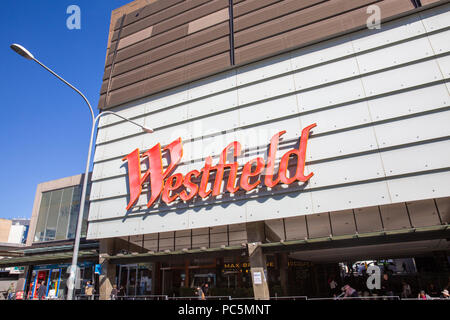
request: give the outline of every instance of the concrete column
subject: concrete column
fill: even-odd
[[[262,247],[260,245],[265,241],[264,226],[264,222],[246,223],[247,236],[248,244],[247,243],[250,263],[252,280],[255,300],[269,300],[270,296],[267,278],[267,273],[266,258],[262,251]]]
[[[115,283],[116,273],[116,265],[108,262],[107,257],[114,255],[114,239],[101,239],[100,242],[100,249],[99,262],[102,266],[102,270],[99,280],[100,300],[110,300],[110,296],[112,288]]]

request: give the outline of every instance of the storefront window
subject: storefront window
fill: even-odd
[[[38,221],[35,234],[34,242],[38,242],[58,240],[73,239],[75,236],[80,205],[81,195],[81,185],[47,192],[42,194],[41,205],[40,205]],[[89,202],[86,200],[85,207],[83,218],[82,231],[82,237],[86,236],[88,214],[89,210]],[[90,184],[88,185],[86,198],[89,199]]]

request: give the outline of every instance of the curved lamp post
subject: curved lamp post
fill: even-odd
[[[20,45],[16,44],[12,44],[10,48],[17,53],[26,59],[34,61],[78,93],[84,100],[88,106],[92,117],[92,125],[90,141],[86,166],[82,191],[82,195],[78,217],[75,241],[71,268],[67,286],[68,288],[67,300],[72,300],[76,282],[77,272],[76,273],[77,268],[79,248],[84,210],[87,188],[91,154],[95,129],[97,123],[101,116],[108,115],[114,115],[139,127],[145,132],[152,133],[152,130],[116,113],[109,111],[105,111],[95,116],[91,106],[84,94],[34,57],[27,49]]]

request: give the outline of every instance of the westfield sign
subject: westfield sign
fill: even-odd
[[[304,172],[306,152],[310,130],[317,125],[313,124],[302,130],[299,148],[290,150],[283,155],[280,161],[277,178],[274,172],[276,155],[280,138],[287,131],[282,131],[274,135],[271,139],[267,163],[263,158],[259,157],[251,160],[244,165],[240,178],[240,183],[235,183],[238,179],[238,162],[227,163],[227,154],[232,151],[235,158],[241,155],[242,146],[237,140],[229,144],[222,152],[218,163],[213,167],[211,156],[206,158],[204,167],[200,171],[196,170],[191,171],[184,175],[180,173],[171,174],[182,159],[183,149],[181,137],[162,149],[159,143],[141,155],[138,148],[122,159],[128,162],[128,178],[130,194],[130,200],[126,209],[130,210],[138,200],[142,192],[142,185],[149,181],[150,189],[150,198],[147,204],[148,209],[161,197],[164,202],[168,204],[179,198],[184,201],[188,201],[199,195],[202,199],[211,196],[218,196],[222,191],[222,186],[225,170],[229,171],[228,179],[226,185],[226,190],[231,193],[236,193],[240,188],[250,192],[263,182],[266,187],[272,188],[280,183],[289,185],[297,181],[306,182],[312,177],[313,173],[305,176]],[[296,156],[297,163],[295,175],[288,177],[288,166],[291,156]],[[162,151],[168,151],[170,158],[170,164],[164,169],[162,158]],[[141,168],[141,161],[148,159],[148,170],[142,175]],[[210,173],[215,172],[214,181],[209,188]],[[264,179],[258,178],[264,171]]]

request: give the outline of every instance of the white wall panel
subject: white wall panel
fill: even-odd
[[[298,98],[299,107],[300,111],[309,111],[320,108],[333,105],[344,103],[355,100],[360,99],[365,97],[364,90],[360,78],[355,80],[347,81],[330,86],[327,86],[299,93]]]
[[[246,126],[250,124],[268,121],[274,119],[283,117],[298,113],[297,100],[295,95],[292,95],[276,99],[275,99],[252,106],[239,109],[240,122],[241,126]]]
[[[428,37],[423,37],[417,39],[398,44],[399,45],[385,47],[381,49],[362,54],[357,56],[357,60],[360,68],[361,73],[366,73],[384,69],[428,57],[433,55],[433,51],[427,38]]]
[[[246,202],[247,212],[247,222],[262,220],[277,219],[275,218],[284,217],[284,218],[301,215],[313,214],[311,196],[310,192],[296,192],[291,194],[275,195],[254,200],[250,200]]]
[[[385,96],[367,101],[374,121],[378,121],[426,111],[446,107],[450,105],[450,98],[447,89],[443,84],[436,85],[396,94]]]
[[[423,34],[426,32],[424,27],[418,15],[411,15],[411,16],[398,20],[386,23],[383,23],[381,29],[366,29],[351,35],[354,48],[356,53],[376,48]]]
[[[154,134],[142,134],[138,135],[122,140],[118,140],[113,143],[104,144],[96,146],[96,149],[94,157],[94,162],[102,161],[108,159],[124,156],[128,154],[137,148],[142,148],[143,140],[150,135]]]
[[[387,181],[393,202],[401,202],[417,200],[422,200],[432,198],[438,198],[448,196],[450,191],[450,171],[414,176],[390,180]]]
[[[312,192],[312,197],[314,212],[320,213],[321,212],[335,211],[384,204],[391,203],[386,182],[376,182],[374,183],[357,184],[349,186],[334,188]]]
[[[379,145],[382,147],[386,147],[399,145],[421,141],[429,139],[444,137],[450,135],[450,111],[444,111],[427,115],[400,120],[374,126]]]
[[[450,30],[445,31],[434,34],[428,35],[428,38],[430,42],[435,54],[442,54],[450,51]]]
[[[420,145],[407,148],[403,148],[382,152],[380,153],[387,176],[406,174],[412,172],[417,172],[450,167],[450,140]]]
[[[220,92],[229,89],[236,87],[236,70],[231,70],[226,72],[194,82],[189,85],[188,96],[190,100],[199,98],[208,95]]]
[[[313,137],[309,140],[307,161],[311,161],[341,156],[355,153],[377,149],[377,144],[374,133],[372,128],[364,128],[317,137]]]
[[[286,75],[278,78],[272,79],[255,84],[239,88],[238,90],[239,102],[240,105],[246,104],[273,97],[295,91],[294,90],[294,81],[292,75]]]
[[[297,90],[301,90],[335,81],[341,80],[358,75],[359,72],[357,62],[354,57],[350,57],[345,59],[330,63],[298,72],[294,74],[295,86]]]
[[[440,69],[442,73],[444,78],[449,79],[450,79],[450,55],[443,57],[437,59],[438,64]],[[449,40],[450,42],[450,39]]]
[[[145,125],[146,127],[154,129],[172,124],[186,120],[188,115],[188,107],[185,103],[171,108],[167,109],[162,112],[158,112],[150,114],[145,117]]]
[[[290,56],[285,54],[271,58],[242,67],[237,69],[237,81],[238,85],[242,85],[265,79],[266,78],[279,75],[279,74],[288,72],[292,70],[291,65]]]
[[[441,6],[432,10],[421,12],[420,15],[427,32],[430,32],[445,28],[450,26],[450,4],[446,4],[448,5]]]
[[[100,136],[97,143],[102,143],[113,140],[124,138],[133,135],[138,134],[143,132],[141,128],[129,122],[122,122],[115,125],[113,129],[109,127],[99,129]],[[139,124],[145,126],[144,118],[139,118],[132,121],[134,121]],[[106,131],[106,134],[103,135],[103,141],[101,140],[102,136],[102,131]]]
[[[379,153],[349,158],[309,165],[308,166],[309,171],[316,173],[311,179],[309,185],[314,188],[342,184],[359,181],[365,181],[384,177],[384,172],[382,163]]]
[[[368,107],[367,102],[360,102],[322,111],[305,114],[300,116],[301,122],[304,126],[308,124],[317,123],[318,125],[314,129],[314,134],[322,133],[365,124],[371,122],[371,118]]]
[[[199,228],[211,226],[217,226],[237,223],[241,223],[246,221],[246,208],[245,201],[236,201],[225,204],[205,206],[189,210],[188,214],[189,216],[189,228]]]
[[[372,96],[419,85],[443,79],[436,61],[431,60],[399,68],[363,77],[362,78],[367,96]]]
[[[349,36],[343,36],[338,38],[323,42],[309,47],[296,50],[291,53],[291,58],[293,69],[295,70],[308,67],[351,55],[354,51],[353,52],[353,47]]]
[[[146,104],[145,112],[147,113],[152,112],[179,104],[188,101],[188,85],[184,85],[177,88],[161,93],[151,97]]]
[[[126,104],[125,105],[114,109],[114,112],[119,114],[124,117],[131,118],[135,117],[140,116],[145,113],[146,107],[146,101],[149,99],[143,99]],[[114,115],[103,115],[99,120],[99,127],[106,125],[112,124],[123,121],[123,120],[118,117]]]
[[[237,91],[233,90],[204,98],[193,102],[188,104],[188,118],[194,118],[202,116],[207,116],[208,114],[227,110],[227,109],[236,107],[238,104],[238,98]]]

